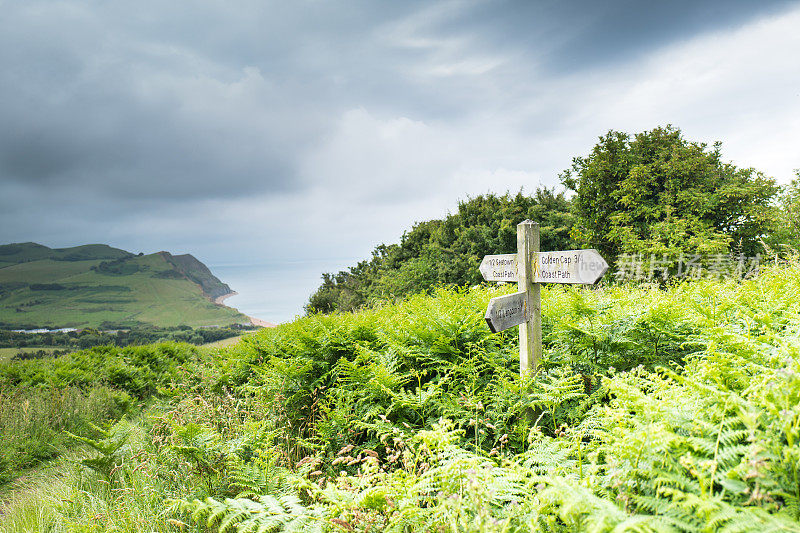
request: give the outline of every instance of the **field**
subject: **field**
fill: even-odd
[[[537,374],[519,378],[516,331],[491,334],[482,318],[488,300],[515,287],[444,290],[356,313],[311,316],[248,336],[231,346],[209,351],[178,343],[80,352],[46,362],[29,361],[0,364],[0,431],[4,434],[1,471],[9,481],[62,453],[71,453],[76,461],[50,463],[57,473],[38,481],[35,474],[5,488],[6,507],[0,525],[3,531],[373,531],[800,531],[800,289],[800,264],[770,267],[757,278],[745,281],[698,280],[664,288],[654,286],[548,287],[542,290],[544,355]]]
[[[69,260],[39,259],[6,266],[0,269],[0,323],[10,326],[61,327],[100,327],[104,323],[134,325],[138,323],[157,324],[163,327],[178,326],[225,325],[248,322],[247,318],[234,310],[214,304],[197,283],[179,274],[162,253],[143,256],[131,257],[122,263],[102,270],[103,259]]]
[[[217,341],[204,344],[201,347],[204,349],[209,349],[213,350],[221,348],[226,348],[234,345],[246,337],[243,335],[241,336],[231,337]]]
[[[47,353],[51,353],[55,351],[65,349],[62,347],[28,347],[24,348],[0,348],[0,363],[8,361],[14,356],[20,353],[24,353],[37,352],[41,350]]]
[[[5,362],[11,359],[15,354],[19,352],[19,349],[15,348],[0,348],[0,362]]]

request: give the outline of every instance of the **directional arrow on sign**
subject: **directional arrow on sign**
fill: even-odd
[[[495,255],[485,255],[479,267],[480,272],[486,281],[494,281],[517,282],[517,254],[499,254]]]
[[[523,291],[490,299],[485,317],[485,319],[491,331],[494,333],[519,325],[527,321],[527,317],[526,292]]]
[[[517,225],[517,254],[486,255],[478,268],[486,281],[518,282],[520,292],[491,299],[486,312],[485,319],[493,334],[519,324],[520,374],[522,375],[535,368],[542,354],[541,331],[541,283],[593,284],[603,276],[609,267],[605,260],[593,249],[540,252],[539,224],[526,219]]]
[[[606,261],[593,249],[541,252],[537,253],[533,266],[533,283],[539,283],[593,284],[602,277],[609,267]]]

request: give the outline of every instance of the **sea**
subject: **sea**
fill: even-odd
[[[237,309],[245,315],[276,324],[289,321],[305,314],[304,307],[310,296],[321,285],[323,272],[331,272],[333,266],[330,260],[306,260],[302,261],[262,263],[258,264],[237,264],[225,263],[208,265],[213,274],[238,294],[225,299],[224,304]]]

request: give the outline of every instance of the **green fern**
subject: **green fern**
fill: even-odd
[[[254,499],[242,498],[218,500],[210,497],[203,500],[177,502],[174,508],[189,515],[194,522],[218,533],[268,533],[284,531],[301,532],[321,532],[324,522],[321,510],[305,507],[296,496],[285,496],[278,498],[268,495],[261,495]]]
[[[219,472],[224,464],[225,456],[221,437],[215,428],[201,426],[197,424],[191,423],[184,426],[174,428],[174,433],[180,440],[180,444],[175,444],[170,447],[177,455],[181,456],[194,464],[199,472],[206,473]]]
[[[102,476],[107,481],[112,481],[115,475],[124,464],[125,457],[130,455],[130,451],[126,445],[131,433],[132,428],[128,422],[120,421],[109,429],[105,430],[89,421],[89,426],[102,438],[96,439],[78,435],[65,431],[69,437],[88,446],[100,455],[78,461],[83,465],[93,470]]]

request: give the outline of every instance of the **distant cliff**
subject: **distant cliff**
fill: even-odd
[[[158,253],[168,262],[173,265],[175,270],[200,286],[208,297],[213,300],[232,292],[229,286],[214,276],[207,266],[190,254],[178,255],[173,255],[168,252],[163,251]]]
[[[117,326],[147,324],[162,326],[187,325],[191,326],[224,325],[249,322],[249,318],[234,309],[215,304],[213,300],[232,292],[229,286],[220,280],[201,262],[191,255],[173,255],[165,251],[147,255],[134,253],[100,244],[54,249],[35,243],[0,244],[0,328],[45,327],[102,327],[104,323]]]

